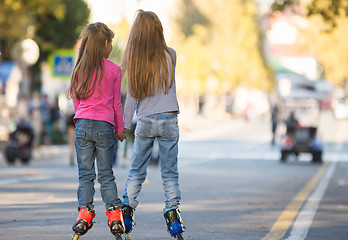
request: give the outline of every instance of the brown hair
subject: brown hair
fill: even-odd
[[[174,78],[174,62],[173,57],[168,48],[164,39],[162,25],[156,14],[150,11],[139,10],[136,18],[131,29],[125,51],[121,61],[121,65],[122,71],[126,74],[128,82],[128,90],[131,96],[137,99],[149,96],[153,96],[156,90],[162,90],[166,95],[173,84]],[[170,55],[172,67],[170,83],[168,81],[168,77],[169,73],[168,68],[168,64],[165,51]]]
[[[103,68],[102,63],[106,53],[106,43],[111,44],[114,34],[105,24],[100,22],[96,22],[88,25],[85,27],[80,36],[81,42],[76,63],[73,71],[69,87],[67,93],[68,98],[76,98],[79,100],[89,98],[93,94],[95,87],[98,81],[98,89],[100,95],[100,83],[103,76]],[[93,80],[92,79],[94,72],[95,76]],[[99,76],[99,82],[98,79],[98,74]]]

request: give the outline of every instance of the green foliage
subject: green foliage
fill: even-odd
[[[115,35],[115,36],[113,40],[113,49],[109,56],[109,60],[114,62],[119,65],[120,65],[122,55],[124,47],[125,47],[126,41],[128,37],[131,26],[127,21],[126,17],[124,15],[121,20],[121,21],[116,24],[109,25],[109,26],[113,31]],[[123,80],[121,83],[121,91],[125,93],[127,92],[127,81]],[[123,78],[125,78],[125,74],[123,74]]]
[[[11,59],[11,47],[19,40],[27,38],[32,38],[38,43],[40,50],[40,57],[38,63],[31,68],[32,76],[32,86],[35,90],[39,90],[41,85],[40,74],[40,61],[46,61],[49,54],[54,50],[60,48],[73,48],[83,27],[88,21],[90,11],[84,0],[23,0],[0,0],[0,49],[1,53],[0,60],[7,60]]]
[[[304,6],[306,11],[306,15],[309,17],[319,15],[330,27],[328,30],[330,30],[335,27],[337,23],[337,19],[341,16],[348,16],[348,0],[309,0],[311,1],[305,0],[275,0],[271,7],[271,11],[283,11],[286,7],[300,4],[300,5]]]
[[[49,54],[54,50],[58,48],[73,48],[83,28],[87,23],[90,12],[89,8],[83,0],[60,0],[59,6],[52,12],[44,12],[35,16],[36,20],[36,27],[37,31],[34,40],[39,44],[41,52],[40,57],[42,60],[46,60]]]
[[[14,43],[21,39],[28,38],[32,38],[39,44],[41,56],[39,61],[46,58],[51,51],[58,48],[72,48],[84,24],[86,24],[89,16],[90,11],[86,3],[82,0],[49,0],[1,0],[0,7],[0,42],[1,58],[5,60],[10,59],[10,51]]]
[[[284,9],[288,6],[290,6],[298,3],[298,0],[275,0],[274,3],[272,3],[271,7],[272,11],[284,11]]]
[[[59,8],[59,0],[54,0],[50,1],[40,0],[33,1],[23,0],[1,0],[0,7],[0,44],[1,58],[6,60],[10,59],[10,51],[14,43],[20,39],[23,39],[29,37],[33,37],[35,33],[35,15],[40,14],[43,12],[51,12],[54,16],[58,13],[54,10]]]
[[[308,11],[307,16],[320,15],[323,19],[323,20],[333,27],[337,26],[337,21],[340,16],[348,16],[348,1],[346,0],[325,0],[327,1],[319,0],[312,0],[307,6]]]
[[[125,40],[127,39],[131,26],[127,21],[126,17],[123,16],[121,20],[121,21],[116,24],[113,24],[109,25],[110,29],[114,32],[115,36],[113,40],[113,48],[109,56],[109,60],[114,62],[119,65],[121,61],[123,45],[125,44]]]
[[[116,40],[116,41],[114,40],[113,48],[108,58],[111,61],[119,65],[121,61],[122,53],[122,49],[120,48],[119,47],[118,43],[120,42]]]
[[[54,129],[52,139],[52,144],[67,144],[67,142],[65,134],[60,131],[58,130],[60,129]]]

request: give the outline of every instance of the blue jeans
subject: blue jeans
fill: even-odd
[[[123,196],[123,204],[131,207],[136,208],[138,204],[137,198],[140,192],[142,185],[146,178],[147,170],[147,166],[150,160],[154,141],[157,137],[159,145],[159,158],[164,191],[166,200],[165,203],[166,208],[180,205],[181,195],[179,188],[177,162],[179,133],[178,122],[176,113],[159,113],[138,119],[138,120],[135,132],[135,139],[133,147],[132,163],[126,183],[125,190]]]
[[[94,180],[96,179],[95,164],[95,159],[96,159],[98,175],[98,181],[100,184],[100,190],[102,198],[105,204],[106,209],[113,206],[118,207],[122,205],[121,201],[118,197],[117,188],[112,168],[113,159],[114,137],[114,129],[113,125],[107,122],[87,119],[79,119],[76,121],[75,132],[75,142],[79,175],[79,184],[77,193],[78,199],[78,204],[80,208],[89,208],[94,209],[93,203],[94,193],[95,195]]]

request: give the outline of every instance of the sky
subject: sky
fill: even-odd
[[[86,0],[91,9],[91,22],[100,21],[106,23],[116,23],[120,21],[124,14],[130,23],[132,22],[135,16],[138,9],[149,10],[155,12],[160,18],[162,23],[168,21],[168,11],[175,6],[175,0],[125,0]]]
[[[156,13],[160,20],[165,30],[164,33],[166,39],[169,40],[172,34],[170,20],[178,9],[177,10],[178,0],[85,0],[89,6],[91,10],[91,17],[90,21],[95,22],[99,21],[108,24],[113,24],[118,23],[124,15],[131,26],[136,15],[137,10],[140,9],[152,11]],[[263,12],[267,11],[268,7],[274,0],[254,0],[260,3],[260,10]]]
[[[91,9],[91,22],[100,21],[106,23],[116,23],[120,21],[122,15],[125,15],[130,23],[132,22],[138,9],[148,10],[152,11],[156,13],[160,19],[163,25],[168,24],[168,17],[175,7],[177,0],[86,0]],[[275,0],[255,0],[260,3],[267,8],[268,5],[270,4]]]
[[[156,13],[160,20],[164,29],[164,34],[167,41],[171,39],[172,34],[170,21],[171,17],[174,13],[173,9],[175,9],[176,4],[177,0],[85,0],[88,4],[91,10],[91,17],[90,21],[95,22],[99,21],[108,24],[113,24],[118,23],[124,15],[131,26],[136,16],[137,10],[141,9],[146,11],[152,11]]]

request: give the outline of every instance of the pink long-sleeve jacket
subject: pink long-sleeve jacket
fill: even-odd
[[[103,64],[104,72],[103,77],[100,84],[100,96],[98,89],[97,84],[92,96],[87,99],[79,100],[74,97],[73,101],[75,113],[74,121],[81,118],[88,119],[105,121],[110,123],[114,126],[115,132],[123,132],[124,130],[121,101],[121,83],[122,75],[121,68],[116,64],[106,59],[103,59]]]

